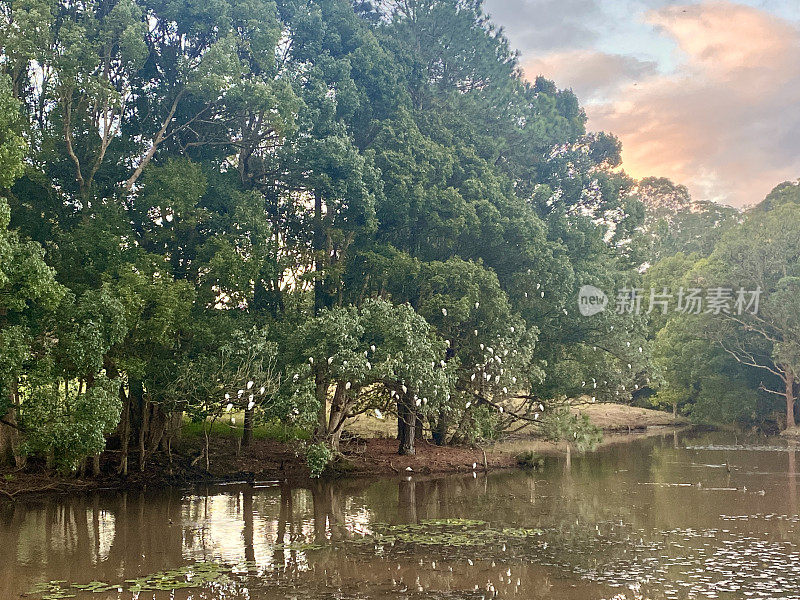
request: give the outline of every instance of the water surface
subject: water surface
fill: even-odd
[[[440,478],[397,478],[379,481],[318,482],[310,490],[274,483],[177,490],[96,493],[0,504],[0,600],[20,598],[45,583],[48,590],[32,598],[212,600],[277,599],[553,598],[557,600],[711,598],[800,598],[800,551],[796,451],[783,440],[715,434],[689,433],[659,436],[565,460],[549,459],[542,470],[470,474]],[[103,591],[80,590],[71,585],[92,586]],[[166,592],[176,581],[187,587]]]

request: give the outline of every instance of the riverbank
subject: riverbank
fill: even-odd
[[[237,440],[227,436],[218,436],[211,439],[209,469],[201,457],[203,442],[197,437],[185,437],[173,453],[171,460],[160,454],[149,459],[144,472],[140,472],[134,455],[127,478],[113,474],[113,455],[103,466],[104,475],[97,478],[83,478],[50,476],[34,471],[0,470],[0,497],[15,499],[26,495],[103,489],[131,489],[210,482],[240,481],[254,483],[272,481],[309,482],[310,476],[301,444],[270,439],[256,439],[249,448],[240,448]],[[387,437],[393,423],[384,421],[379,424],[361,423],[355,427],[355,436],[342,442],[342,455],[327,470],[325,477],[377,477],[414,474],[429,475],[514,468],[518,466],[517,456],[523,452],[534,452],[543,456],[562,454],[567,446],[553,443],[524,434],[486,448],[464,447],[440,447],[423,440],[417,441],[416,456],[398,456],[396,440]],[[600,447],[633,441],[647,435],[662,434],[670,427],[682,427],[688,423],[683,419],[675,421],[667,413],[618,405],[586,405],[577,409],[586,413],[595,424],[606,432]]]

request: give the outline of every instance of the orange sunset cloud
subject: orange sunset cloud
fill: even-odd
[[[658,72],[653,64],[630,56],[609,54],[593,50],[566,50],[522,62],[528,77],[542,74],[555,80],[558,85],[572,87],[585,104],[590,129],[612,132],[622,138],[624,169],[637,178],[649,175],[665,176],[687,185],[695,198],[742,206],[760,201],[778,182],[800,178],[800,111],[796,110],[800,99],[800,30],[792,24],[757,8],[725,2],[707,2],[694,5],[665,7],[645,14],[647,23],[676,44],[676,67],[667,73]]]

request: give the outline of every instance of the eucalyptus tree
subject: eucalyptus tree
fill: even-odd
[[[799,280],[800,274],[800,240],[796,233],[800,223],[800,203],[789,201],[754,208],[746,216],[744,222],[727,233],[707,261],[699,264],[691,275],[695,281],[719,291],[721,303],[707,311],[702,322],[706,336],[742,365],[761,371],[764,378],[759,388],[764,392],[780,398],[785,407],[785,427],[796,427],[795,412],[796,392],[800,370],[799,356],[798,317],[800,310]]]

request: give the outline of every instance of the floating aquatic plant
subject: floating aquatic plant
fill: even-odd
[[[54,581],[38,584],[29,593],[33,595],[40,595],[42,600],[57,600],[76,597],[77,592],[91,592],[98,593],[102,592],[125,591],[133,593],[145,591],[172,591],[180,589],[197,588],[214,583],[229,583],[233,568],[211,562],[198,562],[178,568],[154,573],[138,578],[125,580],[123,584],[113,584],[108,582],[94,581],[83,584],[70,584],[65,580]]]

